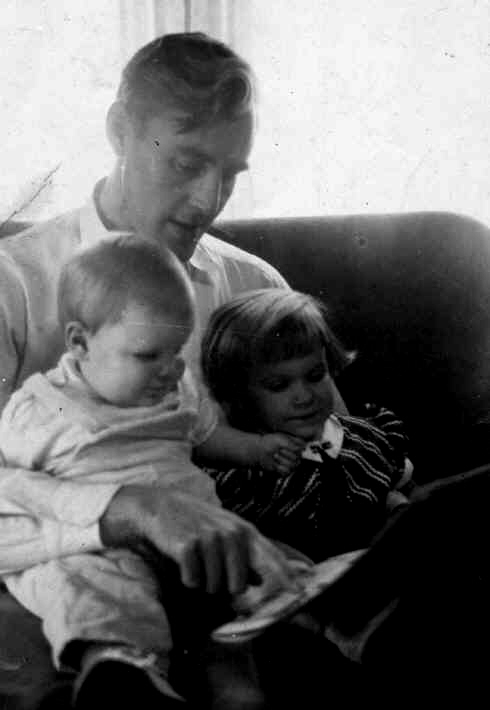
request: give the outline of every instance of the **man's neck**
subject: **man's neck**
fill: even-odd
[[[99,217],[104,225],[109,231],[124,230],[129,230],[131,226],[126,223],[123,215],[122,202],[122,198],[120,186],[120,172],[117,166],[107,177],[98,182],[95,188],[94,195],[95,204]]]

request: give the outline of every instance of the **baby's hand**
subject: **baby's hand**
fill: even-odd
[[[280,433],[272,433],[261,436],[259,444],[257,461],[261,467],[269,471],[283,475],[288,475],[292,473],[299,463],[301,453],[304,448],[305,444],[301,439]]]

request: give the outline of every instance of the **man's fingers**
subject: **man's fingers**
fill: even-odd
[[[265,589],[275,589],[288,588],[293,578],[293,571],[286,557],[280,549],[262,536],[259,533],[253,545],[253,556],[252,565],[261,578]]]
[[[182,582],[184,586],[191,588],[197,588],[201,586],[203,573],[201,557],[197,540],[192,542],[188,542],[184,545],[181,553],[179,557],[179,564]]]
[[[203,581],[203,585],[208,593],[213,594],[223,588],[225,579],[226,572],[224,558],[224,546],[221,535],[215,531],[210,534],[203,535],[199,542],[199,546],[205,577]]]
[[[251,568],[250,537],[249,528],[245,525],[239,527],[235,532],[232,540],[227,540],[224,549],[224,557],[226,569],[227,581],[228,590],[230,594],[239,594],[244,590],[249,582]]]
[[[192,588],[199,587],[212,595],[220,590],[235,594],[244,590],[249,582],[251,561],[249,533],[247,525],[239,525],[216,531],[203,533],[196,542],[185,547],[181,556],[181,569],[182,581],[185,586]]]

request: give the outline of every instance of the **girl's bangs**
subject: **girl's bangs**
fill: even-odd
[[[257,361],[269,364],[280,361],[304,357],[321,347],[325,346],[325,336],[321,323],[304,320],[288,319],[276,328],[270,331],[260,344],[256,356]]]

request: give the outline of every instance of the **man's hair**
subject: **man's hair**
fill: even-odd
[[[233,120],[251,110],[253,99],[253,76],[250,66],[226,45],[200,32],[170,34],[157,38],[144,46],[131,58],[123,71],[117,97],[123,104],[137,129],[142,130],[147,119],[160,113],[167,106],[181,109],[187,114],[180,126],[181,132],[187,132],[215,120]]]
[[[81,250],[63,267],[58,286],[58,315],[62,328],[72,321],[77,321],[94,334],[103,324],[114,324],[120,321],[126,308],[133,303],[146,307],[158,314],[166,314],[173,324],[192,327],[194,323],[194,299],[192,286],[185,270],[173,253],[138,236],[125,236],[105,240],[90,248]]]
[[[335,376],[341,369],[352,361],[354,354],[345,350],[328,325],[326,308],[323,303],[309,295],[283,288],[268,288],[246,292],[237,296],[216,310],[211,318],[202,342],[202,367],[204,378],[212,394],[225,408],[231,423],[248,428],[247,421],[241,421],[246,403],[248,382],[253,369],[258,366],[306,356],[319,347],[324,347],[330,373]]]

